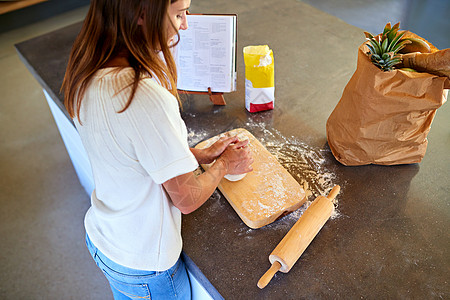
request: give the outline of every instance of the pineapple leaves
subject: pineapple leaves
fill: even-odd
[[[389,41],[387,37],[382,43],[381,48],[382,52],[379,54],[382,54],[386,52],[387,50]]]
[[[392,30],[398,31],[398,30],[400,26],[400,22],[396,23],[392,28]]]
[[[400,23],[396,23],[398,24],[395,24],[387,34],[388,40],[389,38],[389,44],[391,44],[393,42],[397,35],[398,34],[399,26]]]
[[[387,32],[391,30],[391,25],[389,21],[385,26],[385,27],[383,31],[383,35],[387,33]]]
[[[396,53],[408,44],[412,42],[408,40],[403,38],[406,32],[407,31],[399,31],[400,23],[397,23],[393,26],[388,22],[384,28],[383,33],[376,36],[374,36],[368,32],[364,32],[365,36],[368,41],[366,44],[369,50],[367,54],[372,62],[383,71],[389,71],[393,69],[395,65],[401,63],[401,57]]]
[[[365,31],[364,33],[366,37],[366,39],[372,39],[375,37],[370,33]]]
[[[392,49],[392,52],[396,53],[400,50],[406,46],[406,44],[408,44],[412,42],[409,40],[403,40],[394,47],[394,49]]]
[[[381,60],[383,59],[377,54],[373,54],[372,57],[376,60],[378,61]]]
[[[386,67],[389,68],[390,68],[397,64],[401,62],[400,58],[399,60],[392,60],[385,64]]]
[[[374,48],[371,44],[367,44],[367,46],[369,49],[369,53],[376,54],[376,50]]]
[[[402,33],[396,36],[391,43],[389,48],[386,50],[390,51],[393,51],[396,45],[404,35],[407,32],[402,32]]]
[[[381,55],[382,51],[381,53],[381,47],[379,43],[376,40],[372,39],[371,38],[370,43],[374,49],[375,50],[374,53]]]
[[[389,41],[389,45],[390,44],[393,42],[397,35],[397,30],[390,30],[392,31],[388,32],[387,36]]]

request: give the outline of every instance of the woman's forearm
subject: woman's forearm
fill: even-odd
[[[219,158],[207,171],[198,176],[193,173],[184,174],[169,180],[163,184],[171,199],[174,204],[184,215],[194,211],[207,201],[214,191],[221,180],[227,173],[227,165],[225,161]]]
[[[163,185],[175,206],[180,209],[181,213],[187,214],[199,208],[204,202],[208,200],[222,179],[227,174],[240,174],[252,171],[251,165],[253,162],[249,148],[247,147],[248,141],[238,142],[232,145],[229,144],[236,141],[236,137],[231,138],[223,138],[207,149],[190,149],[197,159],[199,163],[211,163],[214,159],[216,160],[208,170],[201,175],[197,176],[192,172],[178,176],[167,181]]]

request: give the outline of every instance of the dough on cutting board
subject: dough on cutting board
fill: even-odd
[[[234,175],[230,174],[225,175],[224,178],[230,181],[238,181],[244,178],[247,174],[248,173],[243,173],[245,174],[238,174]]]
[[[221,137],[236,136],[238,137],[239,141],[249,140],[249,138],[246,134],[234,132],[230,134],[228,131],[227,133],[223,133],[212,138],[205,144],[203,148],[205,148],[209,147],[220,139]],[[234,174],[236,175],[228,174],[223,177],[228,180],[233,182],[241,180],[248,174],[246,173],[242,174]]]
[[[246,173],[243,174],[238,174],[234,175],[230,174],[225,175],[224,178],[232,182],[241,180],[248,174]],[[233,134],[238,137],[239,141],[242,141],[249,140],[248,136],[242,133],[238,133],[240,134]]]
[[[242,128],[230,131],[229,135],[237,135],[240,140],[245,138],[242,136],[247,136],[250,142],[250,148],[254,156],[253,171],[241,181],[236,182],[232,182],[228,180],[223,180],[219,183],[218,188],[245,224],[253,229],[260,228],[273,222],[284,214],[297,210],[307,200],[304,190],[297,180],[278,162],[277,158],[273,155],[249,132]],[[196,145],[197,149],[204,148],[210,140],[209,139]],[[203,169],[208,170],[210,165],[202,164]]]

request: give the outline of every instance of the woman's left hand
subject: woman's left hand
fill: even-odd
[[[199,163],[200,164],[207,164],[211,163],[219,157],[231,143],[236,143],[240,140],[235,136],[231,137],[222,137],[208,148],[200,149],[191,148],[191,151],[194,155]]]

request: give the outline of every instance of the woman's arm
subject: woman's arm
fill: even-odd
[[[228,146],[223,153],[209,169],[201,175],[197,176],[192,172],[178,176],[167,181],[163,185],[175,206],[180,209],[183,214],[187,214],[193,212],[209,199],[223,177],[227,174],[240,174],[252,171],[251,164],[254,162],[250,152],[249,147],[245,147],[249,141],[244,141]]]

